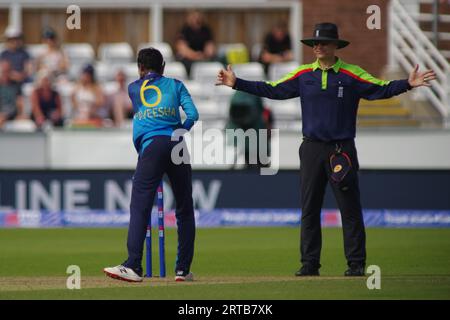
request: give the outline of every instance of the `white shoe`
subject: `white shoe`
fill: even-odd
[[[192,272],[187,273],[187,274],[183,271],[178,271],[176,272],[175,281],[179,282],[186,281],[194,281],[194,276]]]
[[[103,271],[106,275],[114,279],[121,280],[129,282],[141,282],[143,281],[143,277],[138,275],[133,269],[125,267],[122,265],[117,265],[119,266],[103,268]]]

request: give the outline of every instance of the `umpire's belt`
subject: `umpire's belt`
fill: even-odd
[[[335,140],[325,141],[313,138],[307,137],[308,136],[303,136],[303,140],[307,142],[313,142],[327,144],[334,144],[332,145],[340,144],[353,141],[355,139],[347,139]]]

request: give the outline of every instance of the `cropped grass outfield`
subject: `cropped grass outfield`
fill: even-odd
[[[367,229],[368,264],[380,265],[382,275],[381,290],[367,290],[365,278],[346,278],[342,276],[346,266],[343,250],[342,229],[324,229],[321,278],[297,278],[292,275],[299,266],[298,257],[299,229],[287,228],[233,228],[199,229],[197,233],[195,258],[192,268],[197,280],[192,283],[175,283],[172,278],[176,249],[176,229],[167,230],[166,247],[168,279],[145,279],[143,283],[133,284],[113,280],[103,275],[102,268],[124,262],[126,251],[126,229],[0,229],[0,299],[211,299],[450,299],[450,229]],[[80,265],[82,279],[81,290],[66,290],[66,268],[70,265]],[[157,253],[157,244],[155,240],[153,253]],[[158,274],[157,264],[153,273]]]

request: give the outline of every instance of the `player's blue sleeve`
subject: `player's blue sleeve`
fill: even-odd
[[[128,86],[128,95],[131,101],[134,113],[135,111],[136,113],[136,108],[133,98],[133,83],[130,83]]]
[[[135,104],[133,98],[133,83],[130,83],[128,86],[128,92],[129,98],[131,101],[134,114],[135,113],[137,112],[137,108],[138,108]],[[139,154],[141,147],[140,145],[142,136],[138,136],[138,137],[133,134],[133,143],[136,150]],[[135,127],[133,124],[133,129],[134,131]]]
[[[183,122],[182,127],[183,129],[190,130],[195,123],[199,118],[199,115],[196,107],[192,100],[191,96],[185,86],[182,82],[178,82],[179,86],[180,104],[187,117],[187,119]]]

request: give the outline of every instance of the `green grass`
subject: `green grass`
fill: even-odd
[[[299,230],[295,228],[221,228],[217,229],[198,229],[194,262],[192,268],[198,281],[192,284],[176,284],[171,281],[147,280],[141,284],[130,285],[104,277],[101,272],[103,267],[119,264],[126,258],[126,229],[0,229],[0,299],[118,299],[284,299],[450,299],[450,229],[367,229],[367,265],[374,264],[380,266],[382,275],[381,290],[367,290],[365,278],[351,279],[341,277],[347,265],[343,256],[342,229],[323,229],[323,240],[321,277],[312,279],[300,279],[292,276],[299,266]],[[85,277],[81,290],[66,290],[65,285],[66,269],[68,265],[80,265],[82,278]],[[169,228],[166,238],[166,251],[169,280],[172,279],[176,248],[176,231]],[[154,272],[158,273],[158,258],[154,255]],[[157,241],[154,241],[154,252],[157,253]]]

